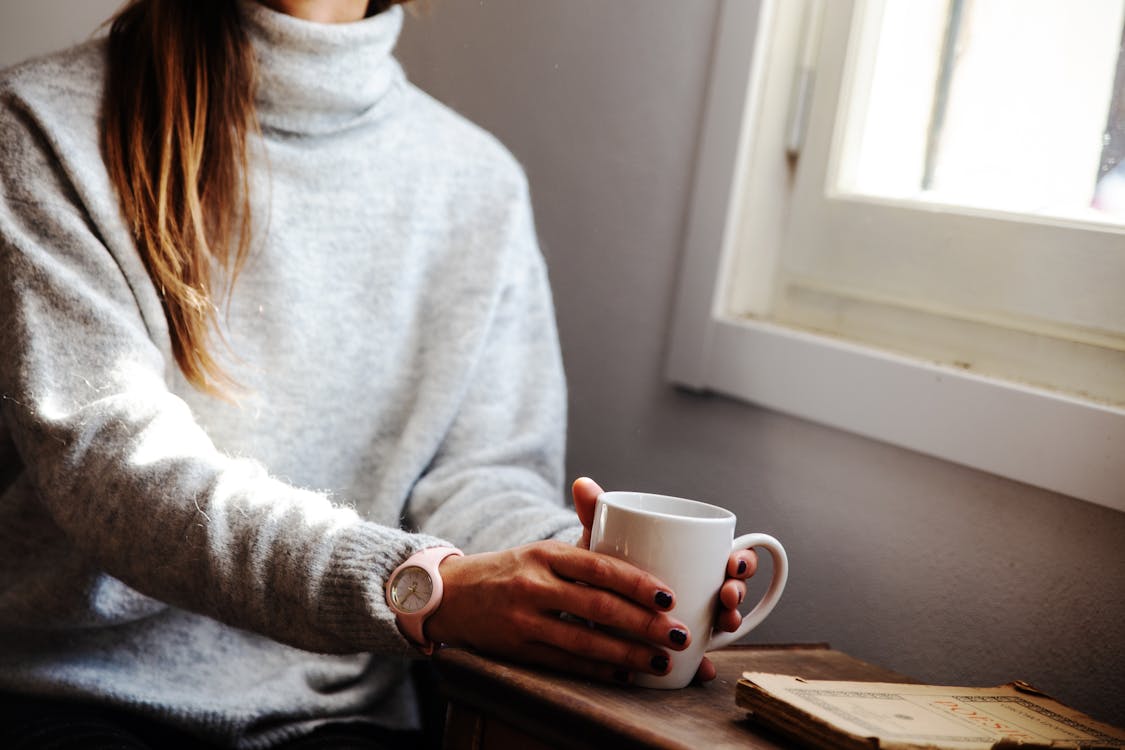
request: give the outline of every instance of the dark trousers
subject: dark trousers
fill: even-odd
[[[222,750],[185,732],[121,710],[70,701],[38,698],[0,692],[0,750]],[[411,668],[424,724],[422,732],[395,732],[359,722],[337,722],[320,727],[309,735],[278,745],[278,750],[436,750],[442,746],[446,702],[439,688],[436,673],[429,661],[418,661]]]
[[[217,746],[208,744],[187,733],[123,711],[80,703],[27,697],[0,693],[0,748],[7,750],[218,750]],[[402,750],[426,747],[427,743],[421,733],[394,732],[360,722],[339,722],[320,727],[311,734],[279,745],[279,750]]]

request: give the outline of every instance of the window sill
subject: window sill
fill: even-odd
[[[707,326],[707,335],[693,347],[699,356],[685,369],[683,357],[671,359],[669,375],[674,381],[741,399],[772,409],[1113,508],[1125,512],[1125,410],[982,375],[760,321],[737,321],[712,317]]]

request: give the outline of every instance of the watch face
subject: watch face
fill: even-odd
[[[411,566],[404,569],[398,574],[392,583],[391,590],[392,605],[403,612],[415,612],[423,608],[429,601],[433,592],[433,583],[428,572],[420,567]]]

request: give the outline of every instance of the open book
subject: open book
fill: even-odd
[[[937,749],[964,750],[988,750],[1004,748],[1107,748],[1125,750],[1125,732],[1095,720],[1065,706],[1020,681],[995,688],[944,687],[928,685],[810,680],[786,675],[746,672],[737,685],[736,703],[750,712],[754,721],[810,748],[904,750]]]

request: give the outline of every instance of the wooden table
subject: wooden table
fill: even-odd
[[[915,680],[830,649],[826,644],[736,647],[709,654],[719,673],[716,681],[675,691],[605,685],[563,675],[497,662],[456,648],[440,651],[435,661],[442,688],[449,699],[444,746],[447,750],[490,750],[498,748],[542,749],[547,748],[655,748],[682,750],[714,749],[728,747],[781,749],[793,744],[754,726],[735,702],[735,685],[744,670],[793,674],[809,678],[911,682]]]

